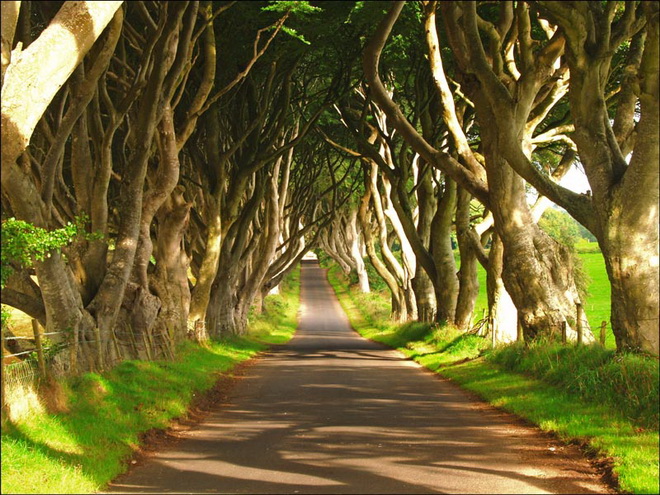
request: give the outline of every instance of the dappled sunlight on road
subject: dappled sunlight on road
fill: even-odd
[[[117,481],[110,489],[116,492],[174,492],[181,491],[239,493],[597,493],[608,492],[596,480],[588,464],[565,463],[565,456],[576,452],[515,421],[509,416],[474,399],[452,384],[425,371],[398,352],[362,338],[351,330],[331,299],[335,297],[319,270],[304,264],[302,294],[305,305],[297,336],[287,344],[273,349],[240,380],[228,400],[203,423],[186,434],[186,439]]]

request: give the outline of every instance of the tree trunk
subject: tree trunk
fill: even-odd
[[[392,185],[386,176],[382,176],[385,194],[384,196],[386,207],[383,212],[388,218],[401,247],[402,267],[401,280],[400,284],[404,299],[408,318],[415,320],[418,318],[417,309],[417,304],[414,291],[412,285],[412,279],[416,272],[417,260],[413,249],[407,237],[401,221],[395,209],[392,199]]]
[[[431,228],[431,250],[437,272],[437,279],[434,285],[437,307],[436,321],[454,325],[455,321],[457,300],[459,287],[458,286],[457,269],[451,243],[452,222],[456,203],[456,183],[445,176],[445,189],[437,209]]]
[[[239,319],[245,320],[247,328],[247,316],[256,295],[260,294],[260,290],[269,267],[274,257],[280,235],[280,201],[278,183],[280,174],[281,158],[276,163],[269,181],[264,214],[264,226],[258,239],[251,241],[260,244],[251,257],[252,265],[246,274],[247,279],[241,290],[239,309]],[[262,300],[257,305],[261,308]]]
[[[504,245],[504,255],[503,278],[505,285],[519,312],[525,339],[530,340],[542,335],[560,337],[564,320],[568,323],[569,333],[576,334],[576,305],[580,301],[574,281],[571,255],[566,248],[555,242],[534,223],[527,203],[524,182],[502,158],[495,146],[496,139],[487,125],[482,128],[490,191],[492,211],[495,219],[495,228]],[[586,341],[594,340],[587,326]]]
[[[610,58],[597,57],[585,52],[584,47],[569,42],[569,64],[571,68],[571,83],[569,95],[575,126],[574,138],[592,190],[597,227],[591,229],[598,241],[604,257],[611,286],[611,322],[618,349],[642,350],[657,356],[659,352],[659,251],[658,234],[659,156],[659,87],[658,83],[659,29],[657,6],[649,2],[646,40],[635,78],[639,85],[636,89],[638,104],[632,99],[629,104],[627,122],[617,113],[614,131],[610,124],[606,102],[603,97],[606,87],[601,75],[608,73]],[[628,165],[616,140],[625,141],[626,136],[613,134],[620,129],[631,125],[635,127],[635,138],[632,156]],[[631,116],[639,113],[639,121],[635,123]],[[604,39],[602,49],[607,49],[608,39]],[[635,71],[635,63],[625,69]]]
[[[362,293],[370,293],[370,288],[368,276],[362,256],[360,245],[360,238],[357,227],[357,208],[351,208],[346,220],[347,233],[346,233],[352,259],[354,262],[359,284],[359,288]]]
[[[162,305],[158,317],[159,327],[161,332],[166,329],[166,333],[172,335],[176,341],[182,340],[187,334],[188,313],[191,299],[187,273],[189,264],[189,259],[184,249],[184,233],[188,223],[191,203],[187,203],[183,197],[183,189],[180,185],[175,190],[168,199],[161,207],[157,215],[158,223],[158,234],[155,253],[156,267],[149,283],[160,300]]]
[[[371,197],[371,192],[368,187],[362,199],[358,213],[358,217],[364,237],[367,254],[376,271],[385,282],[391,294],[391,319],[394,321],[403,321],[407,320],[407,315],[404,310],[405,310],[396,277],[391,273],[385,264],[377,255],[375,247],[369,218],[368,209]]]
[[[494,341],[497,343],[508,343],[516,340],[517,336],[518,316],[518,311],[504,285],[502,277],[504,247],[501,240],[497,234],[493,234],[488,260],[487,275],[487,289],[489,313],[488,317],[489,325],[489,330],[495,334]]]
[[[427,165],[418,177],[417,197],[418,211],[418,219],[416,227],[420,240],[424,246],[430,246],[431,225],[435,213],[436,205],[433,188],[431,167]],[[433,285],[432,281],[420,263],[417,263],[414,279],[411,281],[416,300],[418,320],[427,323],[431,323],[435,321],[437,311],[437,307]]]
[[[210,215],[208,216],[207,231],[204,254],[199,270],[196,282],[191,295],[191,301],[189,315],[189,326],[193,328],[201,322],[205,322],[207,309],[209,305],[213,283],[218,271],[222,242],[222,222],[217,199],[214,194],[209,201],[209,205]],[[205,330],[199,335],[193,336],[197,341],[207,341],[208,335]]]
[[[475,305],[479,290],[477,275],[477,258],[470,236],[470,203],[472,196],[462,188],[459,188],[458,193],[456,220],[456,232],[460,255],[459,288],[456,310],[456,326],[461,330],[465,331],[470,329]]]
[[[133,269],[133,276],[136,281],[145,288],[148,288],[148,268],[153,250],[153,244],[151,238],[151,224],[159,208],[169,199],[177,184],[179,177],[180,166],[174,128],[173,111],[169,103],[165,103],[162,118],[158,126],[157,140],[158,144],[158,167],[154,175],[155,179],[146,192],[142,205],[142,212],[140,220],[140,232]]]

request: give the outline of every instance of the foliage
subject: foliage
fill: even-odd
[[[298,14],[307,14],[321,12],[323,9],[312,5],[307,1],[271,1],[268,6],[262,8],[262,11],[269,12],[279,12],[277,13],[292,12]]]
[[[11,320],[11,314],[8,308],[7,308],[5,304],[1,305],[1,326],[3,330],[7,325],[8,325]]]
[[[324,268],[328,268],[329,267],[333,264],[333,260],[332,259],[325,251],[318,249],[314,250],[314,252],[317,256],[319,263],[320,267]]]
[[[573,248],[578,240],[582,237],[582,233],[579,228],[579,224],[567,213],[554,208],[548,208],[543,214],[538,224],[545,232],[558,242],[568,247]]]
[[[69,222],[62,228],[49,231],[35,226],[28,222],[11,218],[2,221],[1,250],[1,279],[3,288],[12,271],[10,263],[16,263],[25,268],[32,266],[34,262],[42,261],[51,256],[53,251],[58,250],[72,243],[76,238],[95,239],[102,239],[102,234],[88,234],[84,228],[89,219],[84,215],[74,218],[74,222]]]
[[[556,241],[569,249],[573,264],[573,275],[581,300],[584,301],[588,298],[588,288],[591,282],[590,278],[583,268],[582,262],[577,254],[575,246],[580,240],[584,239],[584,228],[580,229],[580,224],[564,211],[554,208],[548,208],[543,214],[538,224],[546,233]]]

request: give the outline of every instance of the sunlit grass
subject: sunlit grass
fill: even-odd
[[[56,414],[35,414],[11,425],[2,433],[2,493],[94,493],[126,469],[127,462],[140,443],[140,434],[154,428],[166,428],[172,420],[185,414],[193,399],[212,387],[221,374],[229,374],[235,365],[254,356],[269,344],[286,342],[294,334],[297,322],[299,287],[299,268],[283,286],[283,294],[267,297],[265,313],[252,318],[249,336],[211,342],[207,348],[188,342],[180,344],[176,361],[127,361],[102,374],[88,373],[64,382],[64,392],[68,397],[68,412]]]
[[[601,324],[604,320],[607,326],[606,339],[606,348],[611,349],[615,349],[616,345],[611,328],[610,318],[611,310],[611,285],[608,278],[603,257],[600,252],[587,252],[578,254],[582,260],[583,269],[591,281],[588,287],[588,293],[586,302],[584,306],[592,330],[597,337],[600,331]]]
[[[476,393],[495,405],[531,421],[546,431],[554,432],[565,441],[577,441],[584,444],[594,453],[613,459],[613,471],[623,491],[634,493],[658,493],[658,459],[660,455],[658,447],[658,430],[642,430],[610,406],[596,402],[576,400],[574,395],[539,380],[504,371],[480,359],[443,368],[441,374],[459,383],[464,387]]]
[[[417,323],[400,325],[365,314],[367,310],[338,270],[331,268],[328,277],[355,330],[365,337],[395,347],[424,366],[457,382],[495,405],[527,419],[546,431],[553,432],[566,441],[578,442],[596,456],[612,459],[613,474],[622,492],[639,493],[659,493],[658,459],[660,455],[658,447],[658,361],[637,355],[620,355],[599,346],[515,345],[499,348],[493,352],[487,339],[475,335],[463,334],[450,327],[438,327]],[[590,253],[601,258],[600,253]]]
[[[603,257],[596,243],[585,242],[578,243],[576,247],[582,263],[582,267],[589,280],[587,297],[584,307],[590,326],[596,338],[598,339],[602,321],[606,321],[606,348],[615,350],[616,346],[610,323],[611,301],[610,303],[611,287],[607,274]],[[486,272],[482,266],[478,264],[477,275],[479,286],[479,293],[475,304],[474,321],[481,319],[488,307],[486,288]],[[460,259],[457,254],[457,261],[460,265]]]

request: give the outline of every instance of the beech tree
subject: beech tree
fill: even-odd
[[[29,266],[17,264],[3,287],[2,301],[26,312],[71,345],[56,360],[66,368],[100,369],[124,357],[153,357],[154,352],[172,352],[172,344],[187,337],[201,341],[246,331],[251,307],[255,311],[309,249],[321,247],[347,272],[355,270],[362,291],[370,290],[364,259],[368,259],[390,289],[394,320],[444,321],[467,331],[472,326],[478,262],[486,268],[491,327],[499,341],[513,341],[519,321],[527,338],[558,334],[565,323],[574,338],[576,303],[581,303],[568,252],[536,225],[551,201],[563,207],[598,239],[612,285],[612,322],[618,348],[658,353],[658,5],[647,2],[446,2],[394,3],[378,27],[372,21],[382,15],[382,3],[329,2],[315,7],[306,2],[2,2],[2,214],[56,233],[75,223],[94,235],[75,236]],[[575,194],[557,183],[576,162],[584,166],[592,193]],[[460,252],[460,267],[454,259],[454,235]],[[531,202],[528,184],[540,194]]]
[[[638,349],[658,355],[658,180],[659,176],[658,129],[658,4],[643,2],[608,2],[604,5],[578,2],[537,2],[539,11],[559,27],[558,34],[566,45],[566,62],[570,70],[569,97],[578,153],[591,187],[591,195],[576,197],[537,173],[526,158],[513,149],[506,148],[507,158],[515,169],[550,199],[564,208],[596,237],[603,254],[612,288],[611,321],[618,349]],[[607,96],[613,92],[618,93],[612,117]],[[615,56],[622,51],[626,54],[620,58],[621,72],[615,71]]]
[[[170,343],[185,337],[190,296],[187,272],[190,258],[186,245],[186,233],[193,198],[180,181],[181,155],[199,119],[210,106],[246,76],[250,67],[230,76],[231,80],[216,93],[211,95],[216,60],[213,21],[232,4],[211,11],[211,3],[179,2],[168,4],[145,4],[136,1],[125,7],[132,14],[124,20],[123,11],[119,9],[108,29],[60,92],[39,125],[34,141],[13,168],[26,178],[17,183],[18,174],[3,174],[3,212],[52,228],[83,211],[90,216],[89,228],[106,236],[105,240],[83,240],[64,250],[67,258],[56,252],[34,267],[39,284],[30,283],[25,270],[10,278],[3,299],[39,318],[52,330],[70,330],[71,356],[59,356],[62,364],[83,368],[102,367],[127,353],[148,358],[155,341],[165,350]],[[28,28],[21,30],[24,46],[30,42],[29,15],[25,18]],[[268,43],[280,28],[287,14],[278,16]],[[35,13],[50,21],[48,7],[42,4]],[[262,55],[264,47],[257,42],[252,60]],[[196,49],[202,53],[201,64],[192,63]],[[27,186],[37,189],[36,194],[24,195]],[[182,168],[190,169],[186,158]],[[12,73],[9,65],[6,82]]]
[[[393,24],[403,7],[403,3],[396,3],[378,27],[364,54],[364,70],[375,100],[407,141],[428,161],[448,174],[485,204],[494,214],[496,231],[503,242],[504,250],[503,277],[507,290],[515,302],[526,337],[531,338],[543,334],[559,334],[563,324],[575,329],[575,306],[580,300],[573,281],[569,255],[534,224],[526,200],[523,180],[508,166],[498,145],[501,141],[498,137],[497,115],[490,106],[491,100],[475,86],[464,88],[475,106],[483,148],[483,164],[471,151],[453,111],[453,97],[441,85],[438,90],[442,96],[444,117],[457,150],[457,159],[431,146],[409,123],[384,89],[377,71],[379,56]],[[535,101],[545,83],[556,86],[556,81],[549,79],[555,69],[547,72],[547,67],[551,68],[559,53],[556,40],[552,39],[536,56],[542,61],[537,72],[534,65],[528,65],[528,75],[517,82],[511,79],[509,88],[502,86],[507,91],[525,91],[522,97],[514,100],[508,95],[505,100],[511,105],[509,112],[515,112],[517,120],[509,119],[507,126],[519,125],[516,134],[531,133],[540,120],[536,114],[532,121],[530,115],[533,109],[543,117],[555,96]],[[475,4],[442,4],[446,27],[457,62],[463,69],[470,68],[475,59],[471,51],[476,40],[465,37],[459,29],[464,23],[475,22]],[[436,84],[441,84],[442,78],[438,44],[429,39],[430,61]],[[436,5],[427,4],[426,19],[431,18]],[[528,14],[524,10],[519,12],[522,23]],[[500,100],[505,97],[503,93],[497,95]]]

